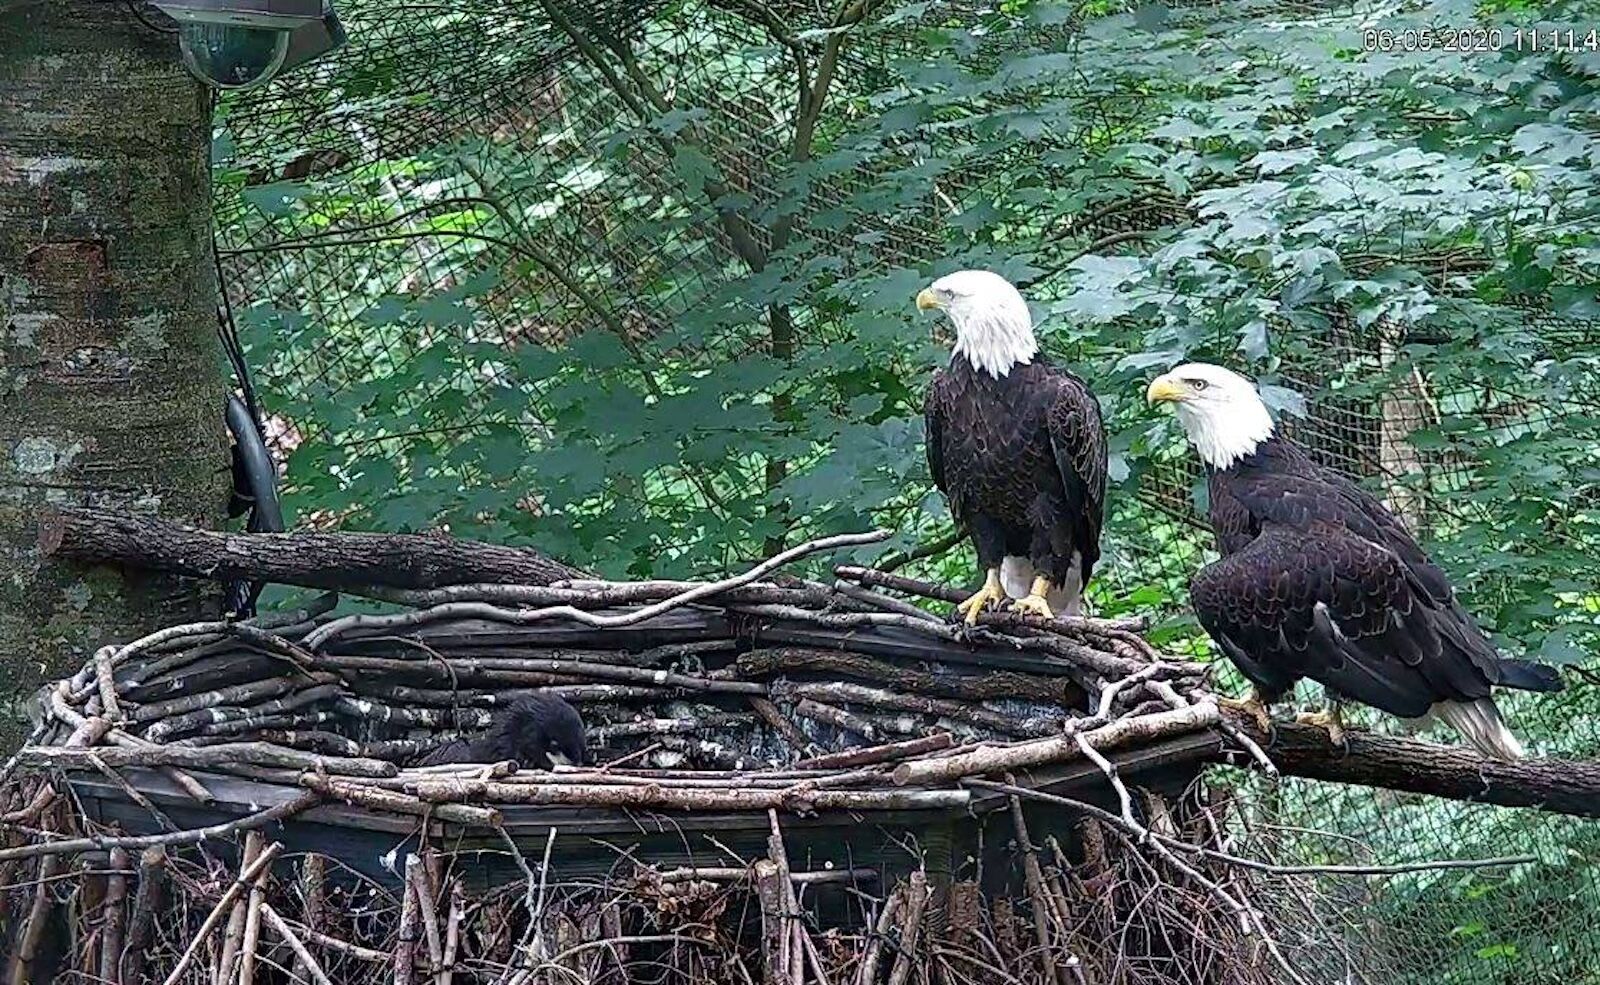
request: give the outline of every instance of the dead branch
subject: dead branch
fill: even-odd
[[[352,776],[387,777],[397,775],[398,769],[393,763],[377,760],[346,757],[322,757],[262,742],[245,742],[204,747],[160,746],[153,745],[142,748],[105,748],[86,750],[35,746],[24,750],[20,759],[24,765],[62,769],[94,768],[91,755],[110,767],[144,766],[149,767],[168,765],[202,769],[247,764],[311,770]]]
[[[910,874],[904,905],[905,914],[899,950],[888,980],[889,985],[905,985],[914,967],[913,961],[920,939],[928,897],[926,874],[924,870],[919,868]]]
[[[671,788],[658,785],[534,785],[475,780],[438,780],[418,782],[415,793],[423,800],[441,804],[468,800],[507,804],[588,806],[697,811],[718,810],[779,810],[801,812],[825,810],[936,810],[965,807],[971,795],[959,790],[821,790],[803,783],[781,789],[695,789]]]
[[[752,696],[747,699],[751,708],[763,721],[783,738],[791,748],[802,755],[810,755],[818,749],[808,738],[772,701],[765,697]]]
[[[698,881],[723,882],[740,882],[754,878],[753,868],[690,866],[657,871],[647,869],[650,879],[665,884]],[[880,876],[876,869],[847,869],[800,871],[789,871],[790,880],[799,885],[852,884],[875,881]]]
[[[223,935],[223,944],[214,969],[213,982],[217,985],[230,985],[235,979],[241,958],[247,914],[247,900],[241,897],[233,903]],[[246,868],[260,853],[260,842],[247,837],[242,849],[240,863],[242,868]]]
[[[753,871],[760,907],[762,931],[763,980],[783,985],[790,985],[794,982],[790,970],[790,927],[787,911],[787,894],[782,872],[778,864],[770,859],[760,859],[755,864]]]
[[[239,978],[240,985],[253,985],[257,960],[262,916],[261,909],[264,902],[262,881],[268,873],[264,869],[262,875],[252,880],[245,904],[245,916],[243,937],[240,945]],[[259,829],[247,833],[245,841],[245,859],[253,859],[260,856],[263,840]]]
[[[402,905],[398,936],[393,958],[393,980],[396,985],[411,985],[414,979],[416,946],[419,939],[419,927],[420,911],[409,872],[419,861],[416,855],[407,858],[407,877],[403,879],[400,891]]]
[[[0,849],[0,861],[15,859],[80,853],[86,851],[106,851],[112,848],[141,849],[153,846],[171,846],[191,844],[227,837],[286,819],[315,806],[321,800],[318,794],[309,791],[287,802],[231,821],[205,827],[153,835],[113,837],[94,836],[41,842]]]
[[[1326,732],[1314,726],[1288,722],[1275,722],[1275,740],[1270,740],[1241,718],[1232,718],[1233,723],[1266,747],[1273,763],[1287,775],[1512,807],[1536,807],[1545,811],[1584,817],[1600,817],[1600,763],[1534,758],[1511,762],[1489,759],[1465,747],[1434,744],[1419,739],[1385,736],[1359,731],[1346,732],[1347,751],[1329,743]]]
[[[311,926],[323,926],[326,898],[325,861],[322,855],[313,852],[302,859],[299,883],[303,901],[303,911],[305,919]],[[309,973],[306,963],[297,953],[293,971],[296,978],[304,979]]]
[[[1056,943],[1051,924],[1052,909],[1047,902],[1045,885],[1037,857],[1037,850],[1032,841],[1026,825],[1020,800],[1014,794],[1008,800],[1019,852],[1021,856],[1025,881],[1031,901],[1031,909],[1036,937],[1040,945],[1039,956],[1045,981],[1051,985],[1056,985],[1060,980],[1054,957]],[[1008,775],[1007,782],[1014,783],[1014,779]]]
[[[964,676],[934,674],[847,652],[797,647],[752,650],[739,656],[737,666],[741,674],[758,677],[797,672],[844,676],[917,693],[976,701],[1010,698],[1021,698],[1070,708],[1081,703],[1082,691],[1070,680],[1006,671],[1000,671]]]
[[[33,963],[45,934],[49,912],[56,902],[51,882],[65,867],[59,855],[51,854],[42,862],[29,911],[22,924],[22,929],[11,960],[8,978],[9,985],[28,985],[33,975]]]
[[[388,965],[394,960],[390,954],[367,948],[333,937],[303,923],[291,923],[285,920],[305,941],[334,950],[360,961]]]
[[[846,534],[816,539],[779,553],[741,574],[716,582],[700,584],[671,597],[624,613],[597,615],[571,605],[557,605],[538,609],[512,610],[485,603],[457,602],[390,616],[348,616],[329,623],[307,636],[306,647],[312,650],[321,649],[331,640],[351,631],[376,628],[391,631],[451,618],[474,618],[516,625],[523,625],[552,620],[567,620],[598,628],[616,628],[635,625],[675,609],[755,581],[768,572],[809,554],[878,542],[891,536],[891,531],[880,530],[861,534]]]
[[[798,761],[793,765],[796,770],[808,770],[845,769],[911,758],[946,749],[954,745],[956,740],[948,733],[942,732],[930,736],[819,756]]]
[[[452,985],[455,967],[460,946],[462,925],[466,914],[465,892],[460,879],[451,879],[449,893],[450,901],[442,961],[436,977],[436,985]]]
[[[125,849],[115,848],[110,853],[108,862],[110,868],[103,908],[102,932],[97,966],[101,977],[109,982],[121,982],[118,965],[122,952],[127,921],[128,881],[126,871],[131,867],[131,857]]]
[[[417,918],[422,927],[423,937],[427,950],[430,968],[437,969],[443,966],[443,937],[439,923],[433,890],[426,875],[426,867],[421,856],[414,855],[408,858],[405,873],[408,892],[413,896],[417,911]]]
[[[351,783],[345,783],[320,774],[308,773],[301,777],[301,784],[325,798],[363,806],[382,811],[420,817],[432,817],[442,821],[477,827],[498,828],[502,822],[500,813],[493,809],[457,803],[430,803],[404,794]]]
[[[42,555],[89,563],[107,563],[198,578],[255,581],[329,589],[360,585],[382,585],[407,589],[427,589],[450,584],[485,583],[544,585],[584,574],[579,570],[534,551],[434,535],[377,534],[356,532],[257,534],[245,535],[208,531],[147,516],[134,516],[101,509],[59,509],[47,513],[41,521],[38,542]]]
[[[968,776],[1011,771],[1068,760],[1080,755],[1077,734],[1070,734],[1009,745],[980,747],[972,752],[902,763],[893,774],[895,784],[921,786],[951,781]],[[1207,728],[1218,718],[1218,707],[1212,702],[1144,716],[1120,719],[1085,733],[1083,737],[1093,748],[1100,750],[1116,749],[1136,742],[1146,743]]]
[[[283,848],[282,843],[274,842],[265,847],[252,863],[248,865],[237,879],[231,882],[216,905],[204,921],[165,980],[163,985],[175,985],[182,980],[184,972],[197,955],[200,948],[221,920],[223,913],[231,910],[234,901],[247,890],[262,873],[266,872]]]
[[[895,888],[881,908],[868,940],[855,981],[857,985],[875,985],[884,942],[898,921],[909,884],[903,882]]]
[[[885,588],[920,597],[959,604],[970,593],[955,587],[939,585],[869,568],[842,565],[833,569],[836,576],[870,588]],[[1057,622],[1069,626],[1075,625],[1099,629],[1111,629],[1132,632],[1141,632],[1148,628],[1148,620],[1141,617],[1110,619],[1076,616],[1072,617],[1058,617]]]
[[[303,968],[318,985],[334,985],[300,938],[270,905],[262,903],[259,908],[261,915],[277,936],[287,944],[295,956],[299,967]]]
[[[161,907],[166,876],[167,854],[164,845],[152,845],[143,850],[140,857],[138,883],[129,924],[125,948],[119,955],[115,974],[108,976],[114,981],[140,982],[147,951],[155,926],[157,910]]]

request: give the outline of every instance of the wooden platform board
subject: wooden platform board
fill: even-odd
[[[736,865],[729,852],[749,860],[765,856],[769,821],[764,813],[628,812],[600,809],[503,805],[504,826],[531,864],[539,862],[552,830],[556,835],[550,858],[560,880],[602,876],[632,861],[664,868]],[[1015,872],[1006,860],[1013,837],[1009,815],[994,813],[1009,805],[1005,795],[977,790],[965,811],[827,812],[811,816],[786,814],[781,818],[792,866],[797,870],[867,868],[894,875],[914,869],[913,846],[921,846],[931,875],[978,865],[996,872]],[[331,856],[372,879],[394,883],[408,853],[416,849],[419,819],[329,803],[312,809],[271,831],[289,854],[315,852]],[[218,824],[294,799],[301,791],[286,786],[214,773],[194,774],[217,798],[213,805],[199,805],[158,772],[127,770],[128,781],[185,829]],[[1217,737],[1196,733],[1110,757],[1128,782],[1176,798],[1196,775],[1201,763],[1220,752]],[[429,834],[438,846],[478,855],[469,877],[479,887],[503,884],[522,877],[502,838],[491,832],[432,821]],[[135,835],[159,832],[156,819],[103,776],[82,774],[71,777],[74,790],[92,819]],[[1018,776],[1018,783],[1116,809],[1115,798],[1096,766],[1076,761]],[[1033,804],[1026,809],[1038,837],[1052,834],[1072,844],[1075,819],[1064,810]]]

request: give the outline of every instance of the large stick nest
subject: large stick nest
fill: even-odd
[[[331,599],[287,616],[180,626],[100,651],[76,675],[45,690],[36,740],[9,763],[41,775],[33,784],[11,784],[4,872],[7,931],[20,975],[60,961],[107,981],[251,981],[259,962],[292,970],[300,980],[606,980],[967,981],[1296,981],[1269,911],[1256,904],[1203,788],[1161,794],[1154,770],[1214,757],[1226,744],[1270,769],[1258,747],[1220,714],[1198,664],[1162,658],[1128,621],[987,614],[971,628],[906,602],[906,595],[949,601],[960,593],[864,569],[840,568],[832,585],[775,575],[779,562],[853,541],[839,538],[801,547],[744,575],[713,583],[567,581],[548,586],[472,585],[385,594],[399,611],[334,617]],[[512,762],[414,767],[416,759],[532,688],[557,692],[583,710],[596,765],[535,772]],[[1004,873],[985,872],[984,816],[994,815],[1011,857]],[[901,863],[856,856],[865,830],[888,832]],[[968,868],[948,842],[969,821],[978,834]],[[676,856],[643,837],[648,829],[685,846]],[[285,872],[278,856],[302,858],[298,872]],[[1075,799],[1089,779],[1097,796]]]

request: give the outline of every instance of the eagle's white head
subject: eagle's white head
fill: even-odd
[[[938,308],[946,312],[955,328],[957,337],[953,354],[966,358],[974,367],[998,379],[1006,376],[1014,365],[1030,363],[1038,349],[1028,305],[1015,287],[997,274],[982,270],[964,270],[941,277],[916,295],[918,309]]]
[[[1205,363],[1189,363],[1178,367],[1152,381],[1147,390],[1149,404],[1172,402],[1190,441],[1206,465],[1220,470],[1253,453],[1259,445],[1274,434],[1274,423],[1253,382],[1225,368]]]

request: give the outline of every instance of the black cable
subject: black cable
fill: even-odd
[[[149,20],[140,9],[140,0],[122,0],[130,12],[147,28],[158,33],[167,34],[177,34],[180,30],[176,27],[164,27]]]
[[[226,284],[224,271],[213,233],[213,259],[221,302],[218,313],[218,334],[234,372],[245,403],[258,430],[265,434],[264,420],[253,384],[253,380],[237,330],[235,318]]]
[[[213,230],[213,258],[220,298],[217,314],[217,336],[231,366],[239,394],[229,394],[225,409],[225,421],[232,439],[231,456],[232,493],[228,511],[231,518],[248,514],[246,529],[249,533],[282,532],[285,528],[276,486],[276,466],[267,447],[265,425],[226,286],[226,281]],[[256,602],[265,583],[249,581],[233,581],[225,585],[227,611],[235,617],[246,618],[254,615]]]

